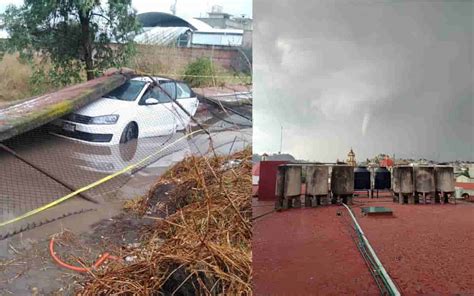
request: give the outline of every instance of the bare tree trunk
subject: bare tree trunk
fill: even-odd
[[[94,67],[92,53],[92,43],[90,29],[90,15],[89,11],[85,11],[87,12],[80,13],[79,18],[80,18],[82,34],[82,44],[84,51],[84,57],[86,68],[87,80],[94,79],[94,72],[93,74]]]

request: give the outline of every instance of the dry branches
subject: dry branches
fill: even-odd
[[[109,268],[86,285],[82,295],[104,295],[108,294],[143,295],[159,295],[163,294],[188,295],[205,294],[209,295],[232,294],[251,295],[251,248],[250,244],[251,232],[250,218],[251,214],[251,149],[226,157],[190,157],[177,164],[161,178],[143,204],[147,204],[160,186],[172,184],[168,203],[176,206],[175,213],[164,219],[157,219],[156,226],[149,230],[142,245],[131,253],[137,259],[129,264],[123,263]]]

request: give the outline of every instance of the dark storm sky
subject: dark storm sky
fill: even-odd
[[[280,144],[280,125],[283,126],[283,151],[303,159],[330,161],[344,158],[352,146],[359,161],[379,153],[394,154],[398,157],[423,157],[441,160],[474,159],[473,43],[473,1],[352,1],[254,0],[254,150],[258,153],[278,152]]]

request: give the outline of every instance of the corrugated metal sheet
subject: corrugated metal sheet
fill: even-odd
[[[140,34],[135,37],[135,41],[139,44],[167,45],[176,44],[181,35],[185,33],[186,31],[191,30],[187,27],[148,27],[144,28],[144,32]]]

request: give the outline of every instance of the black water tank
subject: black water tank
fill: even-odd
[[[370,172],[366,167],[362,166],[361,166],[354,169],[354,189],[357,190],[368,190],[371,188],[370,183],[371,178],[370,173]]]
[[[380,167],[375,170],[374,187],[374,189],[390,189],[391,187],[391,175],[390,171],[388,171],[386,167]]]

